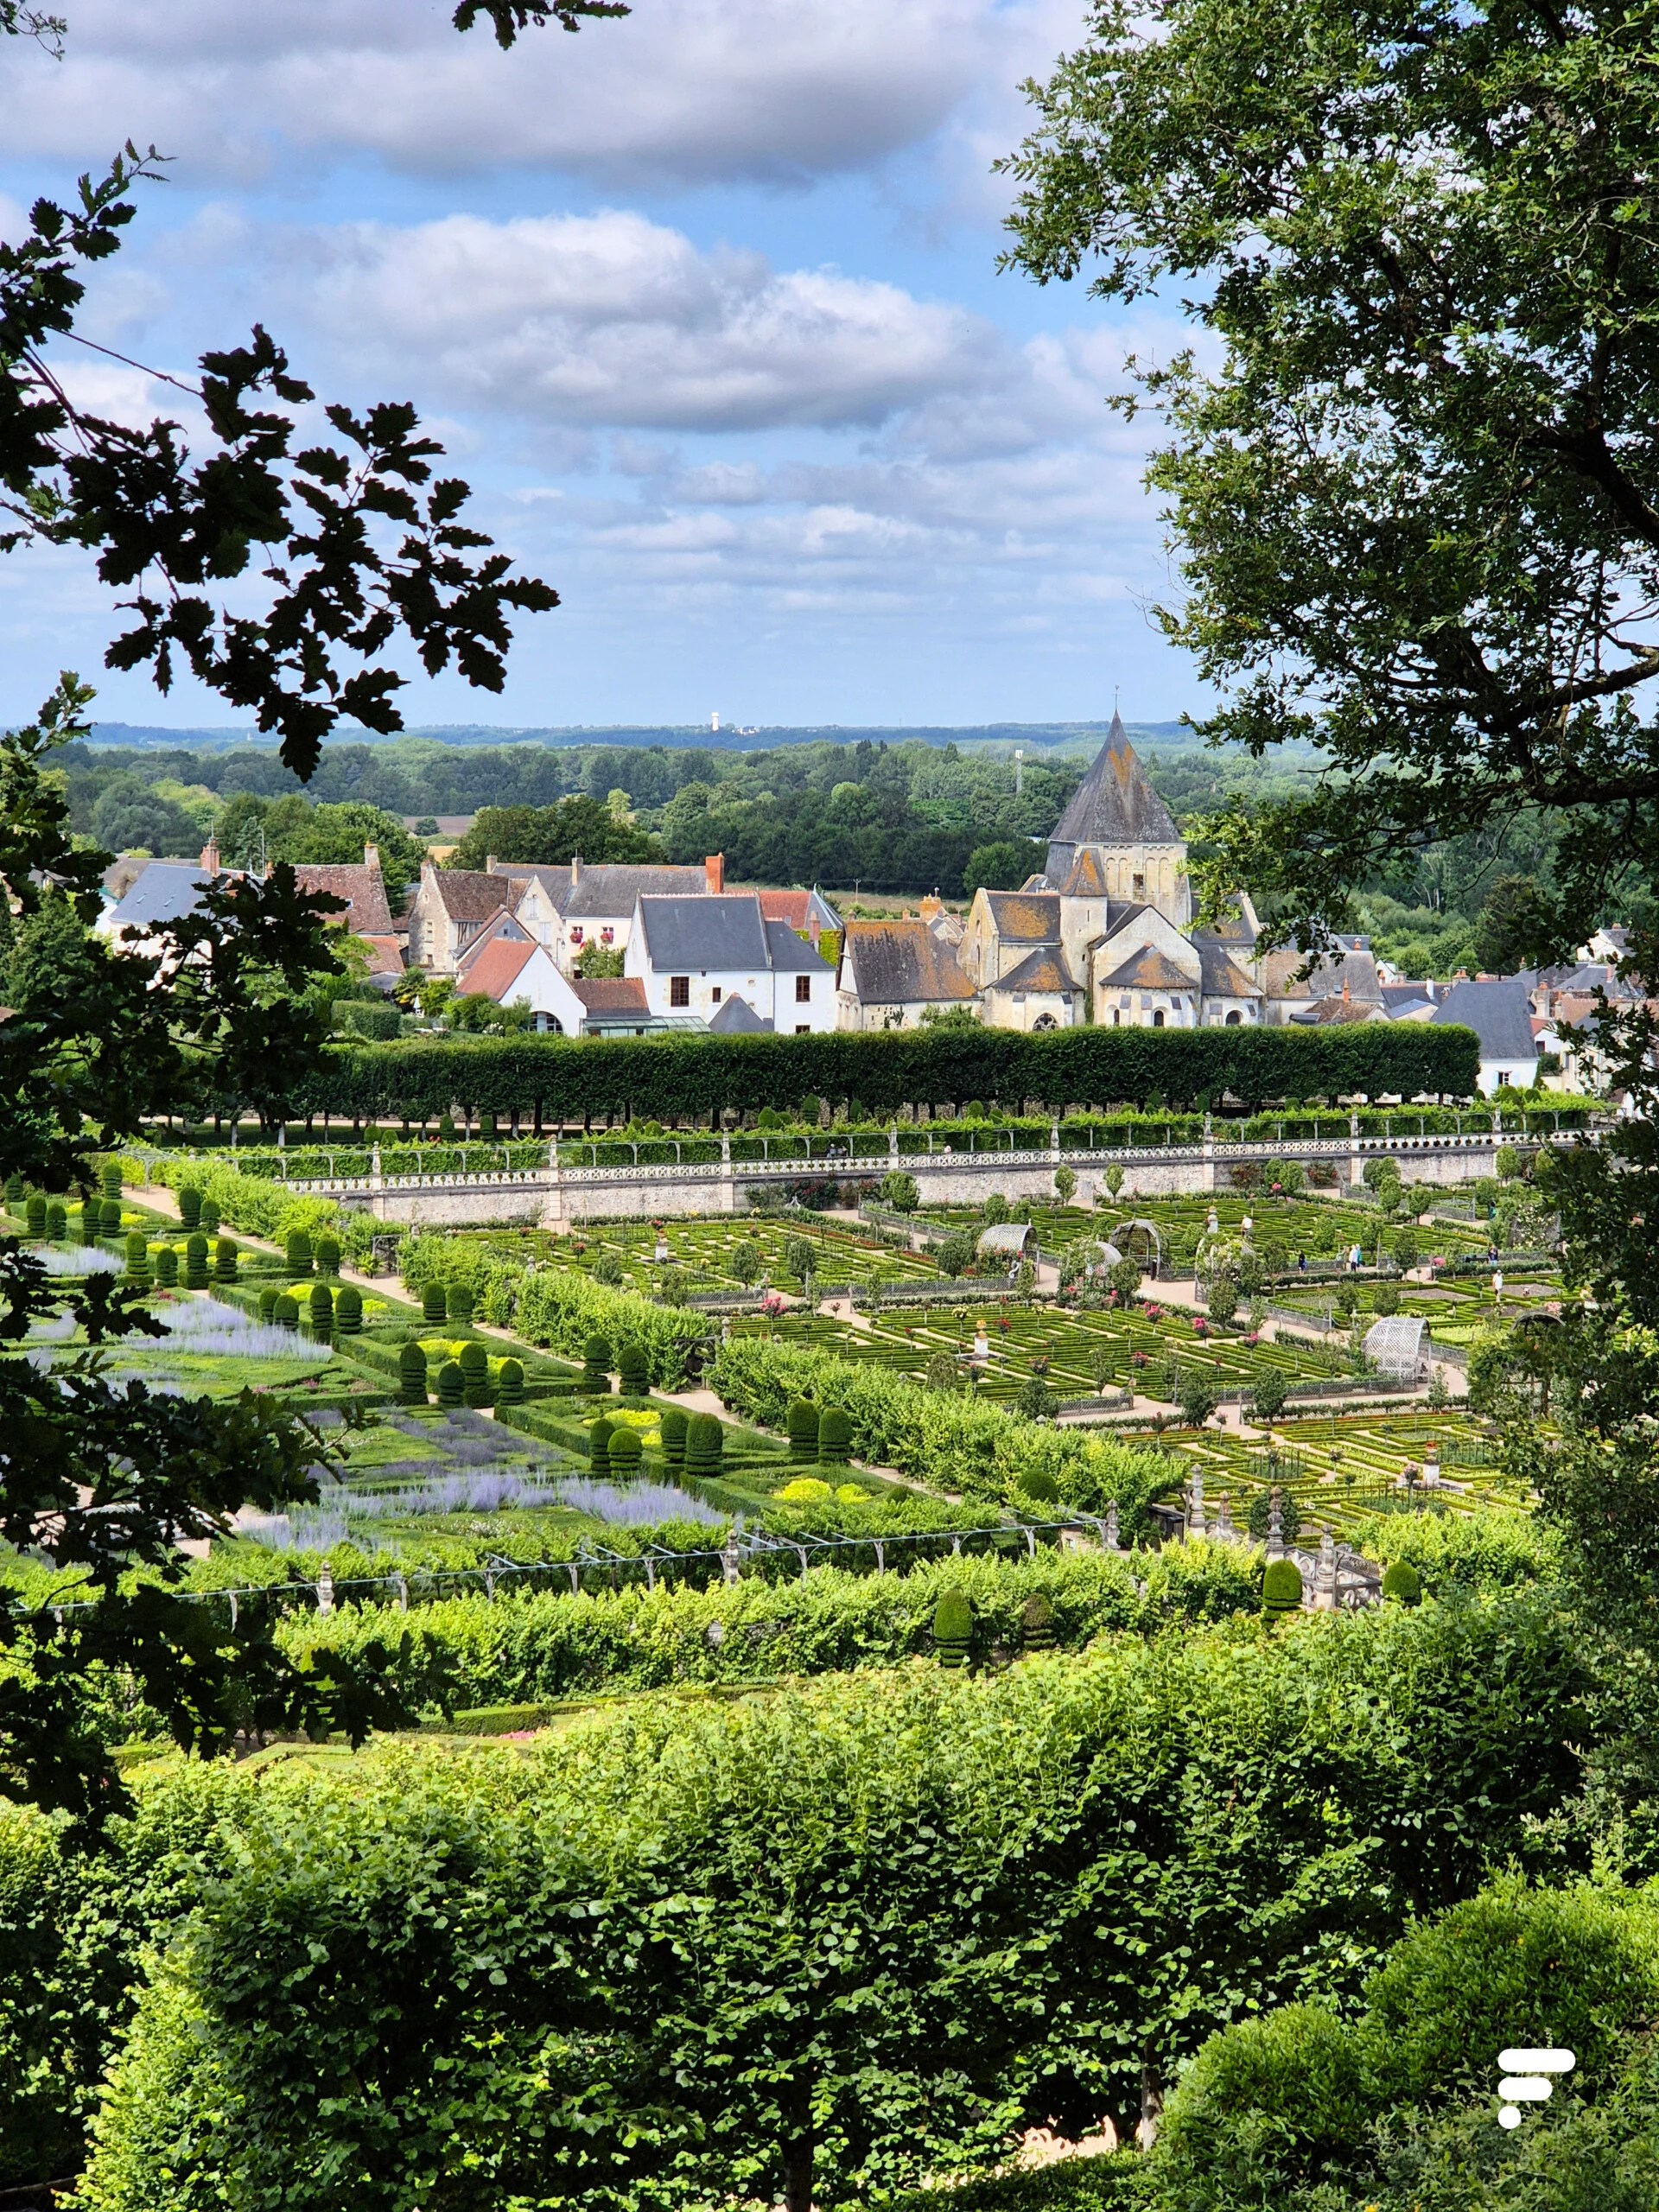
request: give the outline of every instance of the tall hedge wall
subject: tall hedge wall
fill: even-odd
[[[1036,1035],[997,1029],[747,1037],[676,1036],[642,1039],[419,1038],[331,1049],[325,1068],[295,1095],[298,1110],[365,1118],[439,1116],[457,1102],[472,1111],[569,1122],[620,1113],[665,1121],[707,1116],[728,1106],[793,1108],[809,1096],[886,1113],[907,1104],[1041,1100],[1050,1108],[1219,1101],[1227,1091],[1252,1109],[1275,1098],[1384,1094],[1472,1096],[1479,1055],[1475,1033],[1459,1027],[1376,1022],[1315,1030],[1238,1028],[1182,1031],[1088,1027]]]

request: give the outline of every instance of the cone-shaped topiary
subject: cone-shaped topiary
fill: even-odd
[[[817,1459],[819,1449],[819,1408],[814,1401],[803,1398],[791,1402],[786,1413],[786,1427],[791,1460],[809,1465]]]
[[[845,1464],[851,1456],[851,1421],[845,1410],[838,1407],[828,1406],[823,1408],[818,1421],[817,1454],[820,1464],[833,1465]]]
[[[176,1287],[179,1280],[179,1262],[176,1249],[169,1244],[162,1244],[157,1248],[152,1256],[155,1281],[159,1287],[170,1288]]]
[[[340,1271],[341,1253],[339,1237],[329,1232],[324,1232],[315,1240],[315,1251],[317,1269],[320,1274],[331,1276],[337,1275]]]
[[[593,1423],[588,1432],[590,1464],[592,1471],[595,1477],[607,1477],[610,1471],[609,1445],[614,1432],[614,1426],[607,1417],[601,1416]]]
[[[1382,1593],[1385,1599],[1391,1599],[1408,1606],[1421,1605],[1423,1593],[1421,1577],[1416,1568],[1406,1560],[1395,1560],[1388,1567],[1382,1580]]]
[[[67,1224],[67,1209],[61,1201],[53,1200],[48,1203],[46,1213],[46,1234],[53,1242],[61,1242],[65,1239]]]
[[[431,1323],[442,1323],[446,1318],[446,1301],[443,1286],[429,1282],[422,1292],[422,1309],[423,1320]]]
[[[334,1322],[333,1299],[328,1285],[320,1281],[313,1285],[308,1296],[308,1324],[311,1335],[319,1342],[332,1341]]]
[[[715,1415],[696,1414],[688,1420],[683,1466],[689,1475],[708,1478],[720,1475],[723,1456],[723,1428]]]
[[[129,1281],[135,1284],[148,1284],[150,1279],[147,1240],[140,1231],[128,1234],[125,1244],[125,1273]]]
[[[238,1249],[231,1240],[220,1236],[216,1242],[214,1250],[214,1274],[217,1280],[223,1281],[232,1281],[236,1280],[238,1269]]]
[[[278,1294],[274,1302],[271,1319],[276,1326],[290,1331],[297,1331],[299,1309],[296,1300],[286,1292]]]
[[[353,1285],[342,1285],[336,1294],[334,1306],[335,1329],[340,1335],[360,1334],[362,1327],[362,1296]]]
[[[47,1221],[47,1202],[43,1192],[31,1192],[25,1200],[24,1217],[29,1234],[36,1237],[45,1236]]]
[[[1274,1618],[1299,1611],[1302,1601],[1303,1584],[1300,1572],[1294,1560],[1282,1559],[1268,1562],[1263,1575],[1262,1605],[1263,1614]]]
[[[177,1198],[181,1224],[188,1231],[199,1229],[203,1194],[199,1187],[190,1185],[182,1185],[178,1190]]]
[[[22,1174],[13,1171],[5,1179],[4,1193],[7,1210],[14,1214],[17,1213],[26,1198],[26,1186]]]
[[[261,1287],[258,1293],[258,1306],[261,1322],[265,1325],[274,1325],[275,1306],[280,1294],[276,1286],[267,1285]]]
[[[199,1231],[188,1236],[186,1246],[185,1281],[188,1287],[196,1289],[206,1288],[208,1281],[207,1241]]]
[[[313,1252],[308,1232],[297,1229],[288,1235],[285,1249],[287,1269],[291,1275],[310,1275],[313,1267]]]
[[[481,1408],[492,1403],[487,1351],[480,1340],[474,1339],[462,1345],[459,1357],[459,1363],[462,1371],[464,1401],[468,1407]]]
[[[97,1197],[83,1201],[79,1216],[79,1231],[80,1242],[84,1246],[95,1244],[101,1231],[102,1202]]]
[[[1033,1592],[1026,1600],[1020,1611],[1020,1636],[1023,1647],[1028,1652],[1052,1650],[1057,1641],[1052,1605],[1047,1596],[1040,1592]]]
[[[199,1225],[202,1232],[211,1237],[218,1234],[221,1223],[221,1211],[217,1201],[208,1197],[204,1197],[201,1206]]]
[[[457,1283],[446,1287],[446,1317],[448,1321],[470,1325],[474,1313],[474,1301],[472,1291],[467,1286]]]
[[[521,1363],[516,1357],[509,1357],[503,1360],[499,1373],[496,1388],[497,1404],[521,1403],[524,1398],[524,1370]]]
[[[612,1359],[611,1344],[607,1338],[594,1333],[587,1339],[582,1368],[582,1389],[589,1394],[608,1394],[610,1388],[609,1376]]]
[[[120,1234],[122,1227],[122,1209],[118,1198],[106,1198],[100,1202],[101,1232],[105,1236],[113,1236]]]
[[[936,1606],[932,1627],[933,1641],[941,1665],[958,1669],[968,1661],[974,1618],[972,1605],[965,1592],[953,1587],[942,1592]]]
[[[608,1454],[611,1473],[615,1477],[625,1479],[639,1477],[643,1458],[643,1447],[639,1432],[624,1425],[615,1428],[609,1440]]]
[[[443,1362],[439,1368],[437,1378],[437,1396],[440,1406],[448,1408],[459,1408],[464,1403],[465,1380],[461,1368],[456,1361],[450,1359]]]
[[[122,1179],[120,1168],[117,1163],[106,1162],[101,1171],[102,1187],[105,1197],[118,1200],[122,1192]]]
[[[659,1423],[664,1463],[671,1470],[683,1467],[689,1417],[683,1409],[677,1407],[670,1407],[664,1410]]]
[[[650,1381],[648,1362],[643,1347],[635,1343],[627,1343],[620,1347],[617,1353],[617,1364],[621,1392],[626,1396],[644,1397],[649,1395]]]
[[[428,1369],[427,1354],[418,1342],[410,1341],[404,1344],[399,1351],[399,1402],[405,1404],[425,1404],[428,1398]]]

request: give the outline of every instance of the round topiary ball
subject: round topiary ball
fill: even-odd
[[[601,1416],[593,1423],[588,1432],[590,1466],[594,1477],[607,1477],[610,1471],[609,1446],[615,1432],[614,1426],[607,1417]]]
[[[608,1338],[595,1333],[587,1339],[583,1359],[582,1388],[588,1394],[608,1394],[610,1388],[610,1372],[612,1363],[612,1350]]]
[[[1384,1599],[1408,1606],[1416,1606],[1421,1603],[1423,1592],[1421,1577],[1416,1568],[1406,1560],[1395,1560],[1388,1567],[1382,1580],[1382,1592]]]
[[[404,1344],[399,1354],[399,1402],[405,1404],[426,1404],[428,1397],[428,1361],[424,1350],[416,1341]]]
[[[722,1465],[724,1430],[715,1416],[698,1413],[689,1419],[686,1435],[684,1465],[687,1474],[705,1478],[718,1476]]]
[[[498,1405],[519,1403],[524,1400],[524,1389],[523,1364],[516,1357],[509,1357],[502,1361],[497,1381],[496,1394]]]
[[[642,1399],[649,1395],[650,1386],[649,1365],[644,1347],[633,1342],[620,1346],[617,1353],[617,1366],[622,1395]]]
[[[446,1318],[446,1301],[444,1289],[441,1284],[429,1283],[422,1292],[422,1310],[423,1320],[431,1323],[442,1323]]]
[[[464,1402],[465,1380],[461,1368],[456,1361],[450,1359],[443,1362],[439,1370],[437,1380],[437,1394],[439,1405],[447,1408],[459,1408]]]
[[[353,1286],[347,1284],[340,1287],[336,1295],[334,1304],[334,1321],[337,1332],[343,1335],[361,1333],[362,1326],[362,1299],[360,1292]]]
[[[639,1432],[629,1427],[615,1427],[609,1440],[608,1456],[612,1475],[625,1479],[639,1477],[643,1458],[643,1446]]]
[[[682,1467],[684,1462],[689,1416],[678,1407],[669,1407],[662,1414],[660,1424],[663,1452],[665,1464],[671,1470]]]
[[[818,1421],[817,1454],[820,1464],[839,1465],[847,1463],[850,1459],[852,1427],[849,1415],[840,1407],[829,1406],[823,1409]]]
[[[1057,1640],[1052,1605],[1045,1592],[1034,1592],[1025,1599],[1020,1614],[1020,1637],[1023,1647],[1028,1651],[1044,1651],[1054,1649]]]
[[[789,1405],[786,1416],[786,1426],[791,1458],[798,1463],[810,1464],[817,1460],[819,1450],[819,1409],[815,1401],[798,1397]]]
[[[951,1586],[942,1592],[936,1605],[932,1626],[933,1641],[941,1665],[957,1669],[967,1663],[974,1622],[972,1603],[964,1592]]]
[[[1303,1594],[1302,1575],[1295,1562],[1288,1558],[1270,1561],[1264,1571],[1262,1603],[1263,1613],[1271,1618],[1299,1611]]]
[[[1052,1503],[1058,1499],[1060,1487],[1052,1473],[1044,1468],[1028,1468],[1021,1471],[1018,1478],[1018,1487],[1025,1497],[1037,1503]]]
[[[492,1402],[488,1368],[488,1354],[482,1341],[473,1339],[461,1346],[458,1363],[462,1372],[464,1401],[468,1407],[481,1408]]]

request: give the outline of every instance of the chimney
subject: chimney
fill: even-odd
[[[1349,979],[1344,976],[1343,982],[1342,998],[1344,1004],[1351,1003],[1351,993]]]
[[[705,856],[704,863],[706,890],[709,895],[718,895],[723,892],[724,885],[723,880],[724,864],[723,854]]]
[[[579,854],[573,854],[570,868],[570,881],[572,888],[575,887],[581,880],[582,862]]]
[[[930,921],[938,917],[943,912],[943,904],[937,893],[925,895],[920,903],[919,912],[922,918]]]
[[[492,854],[486,856],[486,872],[493,874],[498,872],[498,856]]]
[[[380,856],[378,845],[372,842],[365,842],[364,849],[364,867],[378,872],[381,866]]]
[[[205,874],[216,877],[220,869],[219,852],[214,837],[211,834],[200,854],[200,868]]]

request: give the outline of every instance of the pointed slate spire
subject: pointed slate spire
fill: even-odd
[[[1052,846],[1073,849],[1086,845],[1179,845],[1180,834],[1168,810],[1153,787],[1129,741],[1120,716],[1115,712],[1105,743],[1050,837]]]

